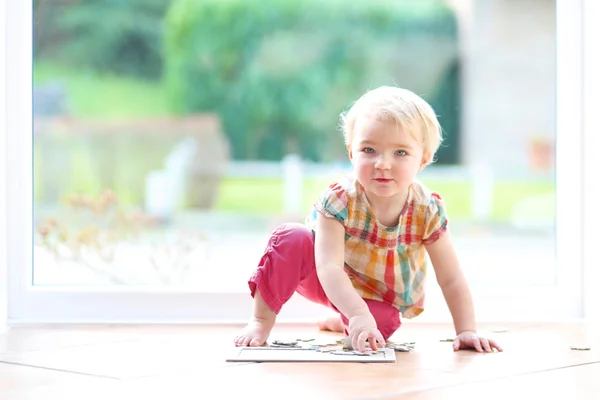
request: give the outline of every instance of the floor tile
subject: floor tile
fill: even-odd
[[[529,392],[531,398],[546,399],[563,399],[596,400],[600,391],[600,362],[581,366],[564,368],[537,373],[530,373],[494,380],[486,379],[475,383],[456,385],[448,387],[410,393],[399,393],[389,399],[423,400],[454,399],[468,400],[473,399],[499,400],[514,399],[520,399]]]
[[[0,363],[0,398],[4,400],[15,399],[43,398],[48,399],[47,393],[54,387],[58,385],[68,385],[72,387],[86,387],[88,392],[93,385],[104,387],[108,387],[116,384],[118,380],[94,377],[78,374],[11,364]],[[40,397],[41,393],[46,393],[46,397]]]

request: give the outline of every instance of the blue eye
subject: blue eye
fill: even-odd
[[[407,155],[406,151],[402,150],[398,150],[394,153],[399,156],[403,156]]]
[[[373,148],[367,147],[362,150],[365,153],[373,153],[376,151]]]

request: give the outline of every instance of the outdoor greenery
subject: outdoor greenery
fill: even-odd
[[[165,92],[160,82],[149,82],[111,73],[103,73],[82,69],[71,69],[49,62],[42,61],[35,64],[34,73],[35,82],[41,83],[60,78],[65,81],[65,87],[71,101],[73,115],[84,117],[118,118],[126,116],[146,116],[163,115],[169,113],[169,107],[165,97]],[[227,178],[222,182],[217,202],[215,206],[215,211],[249,213],[277,213],[283,210],[282,180],[265,178],[241,179]],[[555,188],[552,182],[536,184],[515,181],[513,182],[498,182],[495,187],[493,215],[494,220],[502,222],[507,220],[516,205],[530,197],[554,193]],[[89,150],[80,150],[73,157],[78,166],[71,169],[67,176],[69,184],[64,187],[65,194],[91,194],[100,193],[102,187],[96,171],[89,165]],[[470,194],[472,189],[467,181],[460,183],[435,182],[426,182],[443,195],[453,218],[458,219],[467,219],[471,214]],[[126,178],[139,170],[139,166],[132,164],[125,168],[132,171],[123,174],[119,187],[115,188],[125,205],[132,206],[141,202],[140,194],[143,189],[143,182]],[[306,179],[304,186],[303,208],[308,209],[328,181],[316,179]],[[43,194],[39,178],[35,178],[35,193],[37,198]],[[36,166],[36,176],[40,177],[48,166],[43,166],[37,161]],[[161,161],[151,163],[158,167]],[[252,189],[253,196],[246,196]],[[36,148],[36,155],[42,149]],[[91,91],[96,96],[88,96]]]
[[[437,108],[443,109],[443,125],[448,135],[455,135],[456,94],[442,92],[459,88],[451,82],[458,79],[458,74],[452,73],[457,55],[457,36],[456,19],[450,8],[442,1],[357,0],[351,2],[339,0],[274,0],[267,2],[259,0],[175,0],[167,13],[165,37],[165,77],[170,103],[178,113],[215,112],[222,118],[225,132],[230,139],[234,158],[278,160],[292,150],[311,160],[331,160],[344,156],[345,148],[337,132],[338,115],[366,90],[375,86],[397,84],[419,92]]]
[[[298,151],[306,158],[320,161],[345,158],[341,135],[337,128],[339,113],[366,89],[383,84],[397,84],[417,90],[435,107],[447,137],[438,155],[438,164],[455,163],[459,135],[460,65],[457,61],[457,19],[442,0],[361,0],[350,2],[339,0],[270,1],[248,0],[34,0],[36,24],[34,78],[35,86],[59,82],[66,92],[68,113],[74,117],[106,119],[216,112],[221,118],[235,158],[280,160],[287,151]],[[45,195],[41,179],[64,180],[63,194],[99,195],[105,179],[90,160],[112,146],[74,146],[68,170],[40,163],[41,148],[35,147],[35,198]],[[245,179],[225,178],[221,184],[215,211],[250,213],[278,213],[282,211],[282,180],[256,177]],[[126,207],[143,203],[143,175],[149,166],[159,169],[169,148],[148,142],[144,153],[130,155],[127,165],[118,166],[119,176],[113,189]],[[493,220],[506,221],[518,204],[532,197],[554,193],[554,183],[495,182]],[[467,182],[425,182],[443,195],[453,218],[463,219],[471,216],[471,184]],[[327,184],[324,179],[305,179],[303,205],[306,210]],[[120,147],[121,155],[140,145],[137,138]]]
[[[338,115],[358,96],[374,86],[396,83],[421,93],[436,108],[450,146],[442,147],[438,158],[441,163],[456,163],[459,111],[456,106],[459,99],[456,17],[443,0],[360,0],[349,2],[338,0],[275,0],[267,2],[256,0],[35,0],[35,56],[37,73],[45,76],[45,81],[59,80],[66,86],[71,113],[75,115],[113,117],[150,114],[214,112],[222,119],[225,133],[230,140],[233,158],[280,160],[288,151],[295,151],[312,160],[330,160],[344,156],[344,149],[337,133]]]
[[[34,63],[34,83],[38,85],[53,82],[58,82],[64,87],[67,97],[68,114],[76,117],[107,118],[139,117],[171,114],[162,84],[158,82],[153,82],[109,72],[100,72],[93,69],[84,67],[78,68],[64,66],[54,61],[47,61],[42,59]]]
[[[37,59],[54,59],[71,68],[85,68],[104,73],[111,73],[149,80],[159,80],[162,74],[163,62],[163,26],[164,16],[171,2],[166,0],[34,0],[35,27],[34,32],[34,54]]]

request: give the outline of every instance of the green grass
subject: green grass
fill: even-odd
[[[221,182],[217,203],[215,208],[220,211],[250,213],[277,213],[283,211],[283,183],[281,179],[275,178],[228,178]],[[308,210],[318,195],[326,188],[328,181],[324,179],[304,179],[303,192],[302,208]]]
[[[282,194],[284,185],[280,179],[272,178],[253,178],[233,179],[229,178],[223,181],[221,185],[218,200],[215,208],[219,211],[249,213],[275,213],[282,212],[283,206]],[[505,222],[510,219],[514,210],[520,203],[533,197],[555,194],[555,189],[552,182],[518,182],[500,181],[495,184],[493,197],[492,220],[499,222]],[[425,184],[432,190],[439,192],[445,201],[449,217],[456,220],[465,220],[471,218],[471,201],[472,185],[468,182],[448,182],[432,180],[424,180]],[[326,187],[328,179],[305,179],[303,189],[302,208],[308,212],[313,202]]]
[[[164,89],[159,82],[149,82],[142,80],[99,73],[82,69],[74,69],[60,66],[54,63],[45,61],[37,61],[34,66],[34,84],[39,84],[58,81],[64,84],[67,92],[69,110],[74,116],[83,117],[95,117],[112,118],[165,115],[170,115]]]

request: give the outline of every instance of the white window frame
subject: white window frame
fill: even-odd
[[[583,273],[583,310],[586,321],[596,324],[600,324],[600,264],[598,260],[598,227],[600,227],[600,214],[597,208],[597,203],[600,198],[600,191],[598,175],[600,168],[598,152],[600,148],[600,122],[597,108],[600,103],[600,54],[597,43],[593,43],[593,38],[597,38],[600,33],[598,21],[600,14],[600,3],[596,0],[583,0],[583,7],[583,80],[584,84],[583,93],[583,158],[584,162],[583,191],[583,207],[584,211],[583,232],[583,260],[584,264]]]
[[[33,287],[32,282],[32,119],[32,1],[6,0],[7,14],[7,46],[6,69],[7,102],[6,106],[7,140],[7,161],[1,168],[7,180],[8,258],[8,324],[77,322],[82,323],[128,323],[243,322],[251,314],[251,301],[248,293],[197,293],[170,288],[124,287]],[[599,146],[589,146],[599,141],[591,133],[599,125],[591,120],[593,100],[599,100],[593,90],[583,91],[584,67],[583,46],[590,54],[592,45],[584,40],[593,24],[588,12],[585,18],[586,28],[583,33],[583,4],[592,8],[595,0],[557,0],[557,151],[556,155],[557,169],[557,285],[553,287],[533,287],[473,288],[479,320],[568,320],[583,318],[584,309],[587,315],[599,316],[597,291],[590,282],[584,283],[583,276],[599,276],[591,267],[591,234],[599,219],[591,201],[598,197],[589,190],[596,178],[586,171],[599,171],[598,156],[592,153]],[[281,310],[280,321],[309,321],[328,313],[323,307],[313,305],[296,296]],[[597,80],[598,62],[585,58],[585,80]],[[445,311],[419,317],[419,321],[449,320],[449,312]],[[442,302],[440,294],[433,292],[428,302]],[[584,113],[584,94],[587,102]],[[584,249],[584,230],[587,235]],[[584,182],[588,184],[584,193]]]
[[[6,39],[5,30],[1,28],[0,33],[0,127],[2,134],[0,138],[0,225],[1,228],[0,233],[0,335],[7,329],[8,300],[7,295],[7,279],[8,274],[7,269],[7,232],[6,183],[6,162],[5,158],[6,150],[6,127],[5,123],[6,117],[6,72],[5,74],[6,54]],[[6,6],[3,2],[0,6],[0,26],[4,27],[6,19]]]

